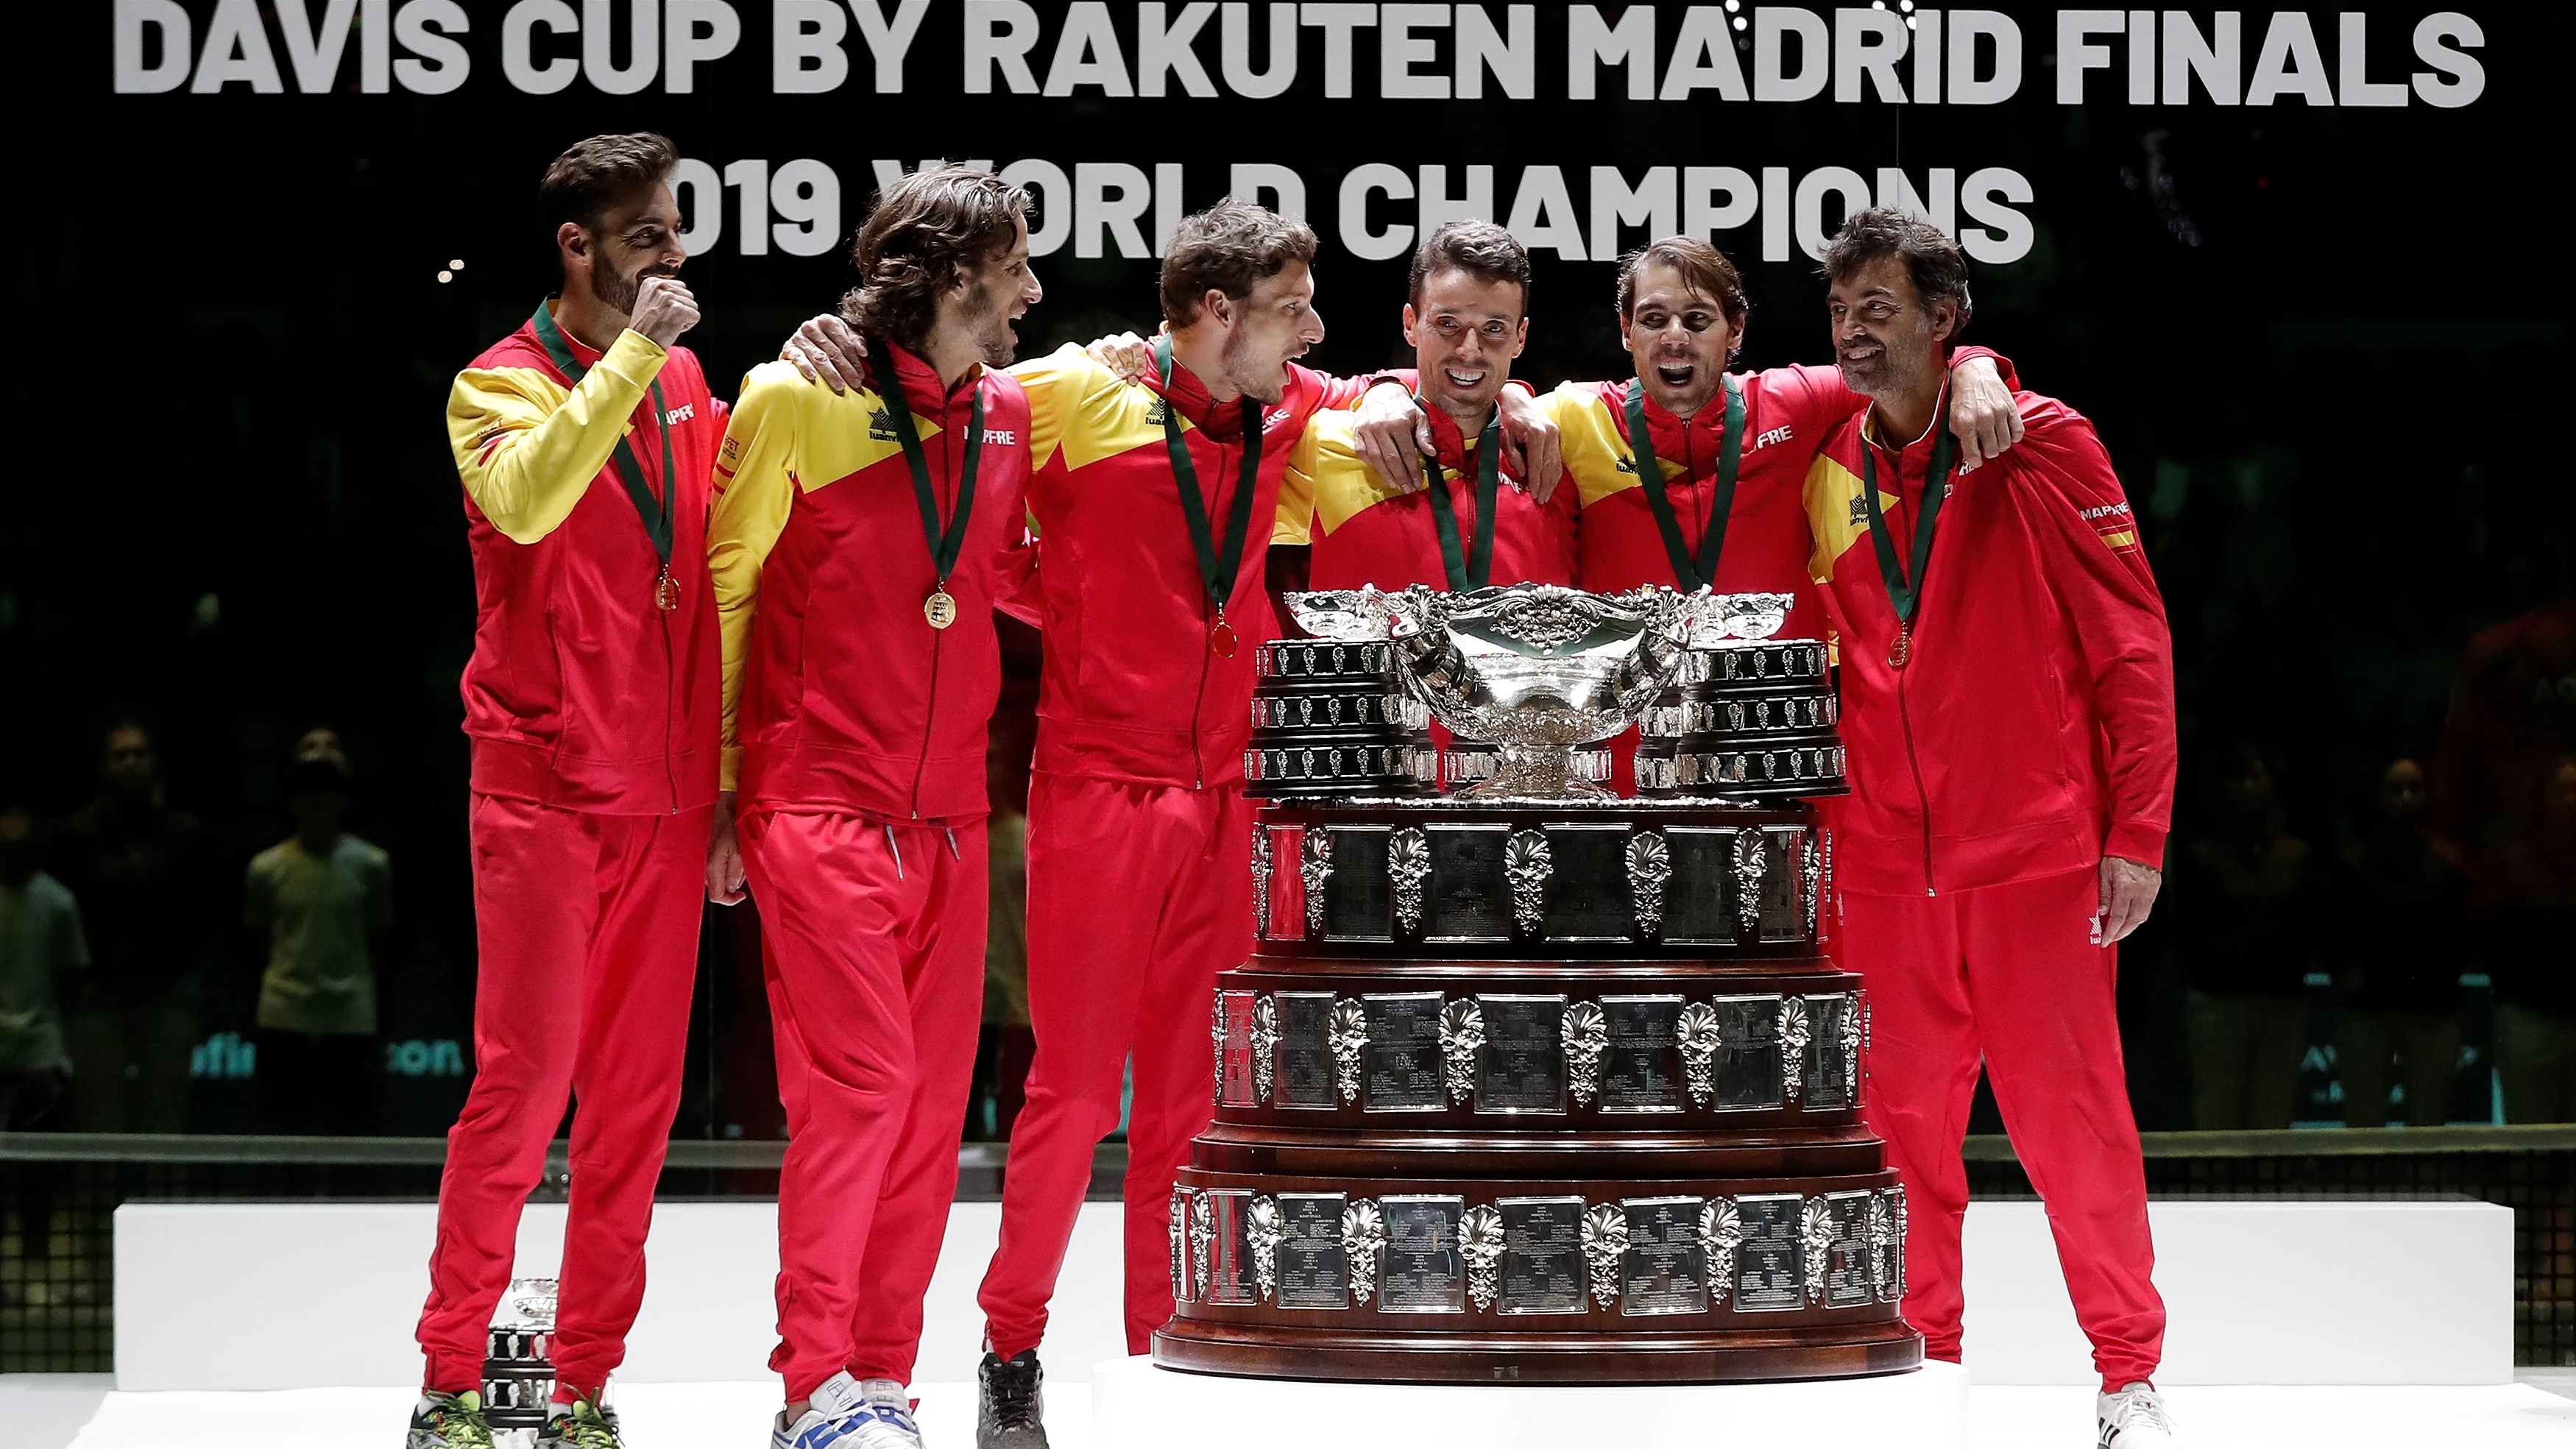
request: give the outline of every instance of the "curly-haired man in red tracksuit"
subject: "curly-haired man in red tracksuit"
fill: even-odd
[[[1002,679],[993,615],[1024,579],[1029,404],[1005,366],[1017,344],[1011,323],[1041,296],[1028,262],[1026,196],[989,173],[954,166],[916,172],[889,189],[860,231],[853,258],[862,281],[842,309],[871,344],[867,386],[840,394],[776,361],[750,372],[720,454],[709,548],[724,637],[726,772],[707,884],[720,903],[756,895],[790,1144],[780,1183],[777,1351],[787,1402],[771,1437],[778,1449],[919,1445],[908,1394],[927,1289],[948,1219],[982,997],[987,910],[986,733]]]
[[[1871,405],[1830,435],[1806,483],[1816,579],[1839,640],[1844,734],[1854,795],[1839,808],[1839,959],[1864,975],[1875,1019],[1869,1121],[1887,1141],[1912,1205],[1905,1310],[1933,1357],[1956,1361],[1961,1343],[1960,1227],[1968,1194],[1959,1147],[1982,1060],[2021,1160],[2046,1203],[2077,1317],[2094,1345],[2104,1449],[2149,1449],[2172,1441],[2150,1380],[2159,1361],[2166,1314],[2156,1289],[2140,1149],[2126,1093],[2114,996],[2115,943],[2145,918],[2156,893],[2176,767],[2173,683],[2166,615],[2118,479],[2090,423],[2057,400],[2018,393],[2026,436],[2010,453],[1960,472],[1942,416],[1948,346],[1970,313],[1965,266],[1955,243],[1927,224],[1882,208],[1856,214],[1826,252],[1834,342],[1845,378]]]
[[[618,1430],[599,1399],[643,1296],[645,1233],[679,1093],[702,907],[699,888],[717,783],[717,629],[703,543],[711,463],[725,421],[692,354],[673,345],[699,315],[677,272],[685,257],[668,177],[677,158],[666,138],[643,134],[592,137],[557,158],[542,185],[563,266],[564,291],[456,378],[446,418],[463,488],[478,600],[475,648],[462,680],[471,755],[469,830],[479,953],[473,1087],[448,1140],[429,1297],[417,1330],[428,1364],[409,1442],[463,1449],[492,1442],[478,1394],[492,1311],[510,1279],[518,1219],[570,1094],[578,1097],[554,1362],[558,1403],[539,1444],[613,1445]]]

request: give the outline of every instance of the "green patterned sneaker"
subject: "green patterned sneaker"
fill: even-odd
[[[535,1439],[535,1449],[623,1449],[615,1413],[585,1400],[575,1400],[564,1413],[551,1413]]]
[[[456,1395],[425,1391],[411,1416],[405,1449],[494,1449],[493,1431],[485,1415],[481,1394],[470,1390]]]

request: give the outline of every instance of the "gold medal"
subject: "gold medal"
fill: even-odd
[[[955,600],[943,587],[938,588],[924,601],[923,612],[927,621],[934,629],[945,630],[955,623],[958,617],[958,608]]]
[[[676,611],[680,604],[680,589],[679,584],[666,565],[657,578],[655,585],[655,600],[660,610],[667,613]]]
[[[1887,655],[1888,662],[1891,668],[1900,670],[1906,667],[1910,659],[1910,626],[1902,628],[1890,644]]]

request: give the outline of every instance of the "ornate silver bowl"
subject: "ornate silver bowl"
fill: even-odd
[[[1288,595],[1290,609],[1309,634],[1340,642],[1391,641],[1403,682],[1455,736],[1492,743],[1498,756],[1492,776],[1467,792],[1473,796],[1549,799],[1600,798],[1609,792],[1581,777],[1573,751],[1615,736],[1636,722],[1674,678],[1687,651],[1736,638],[1764,638],[1779,628],[1790,602],[1786,595],[1718,595],[1649,588],[1608,596],[1547,584],[1517,584],[1453,594],[1418,586],[1392,594],[1369,587]]]

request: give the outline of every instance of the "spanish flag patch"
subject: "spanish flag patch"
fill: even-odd
[[[2138,546],[2138,538],[2133,524],[2124,518],[2117,525],[2097,530],[2103,542],[2113,553],[2135,551]]]

